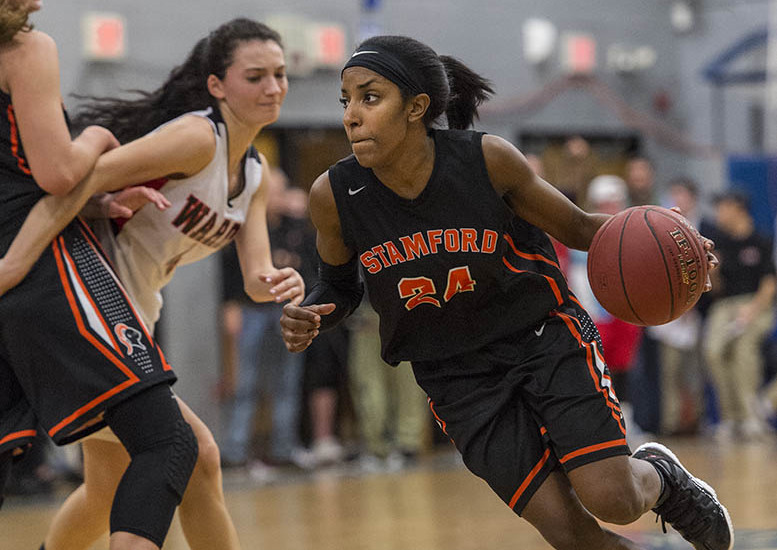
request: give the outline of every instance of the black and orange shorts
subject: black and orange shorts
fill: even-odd
[[[105,426],[100,418],[103,411],[130,396],[155,384],[173,382],[176,378],[157,344],[143,324],[94,236],[85,224],[75,220],[56,238],[22,283],[0,298],[0,452],[29,443],[40,426],[58,444],[68,443]]]
[[[556,311],[535,327],[496,341],[476,351],[439,361],[413,363],[416,379],[428,395],[430,406],[437,422],[459,450],[468,469],[487,482],[494,492],[519,515],[532,496],[554,469],[560,467],[565,471],[611,456],[630,454],[623,417],[602,354],[597,331],[584,310],[571,309]]]

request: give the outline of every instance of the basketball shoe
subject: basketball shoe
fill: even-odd
[[[658,502],[652,510],[661,518],[663,531],[667,522],[686,540],[692,544],[696,550],[729,550],[733,547],[734,539],[733,527],[727,510],[718,500],[715,491],[705,482],[691,475],[672,452],[664,446],[654,442],[642,444],[633,454],[633,458],[648,461],[654,466],[663,480],[663,490]]]

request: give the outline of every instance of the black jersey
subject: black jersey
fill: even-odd
[[[379,314],[383,359],[392,364],[405,360],[415,361],[441,359],[477,349],[505,335],[535,326],[568,299],[568,290],[550,241],[544,232],[519,218],[493,188],[488,175],[481,147],[482,132],[436,129],[432,134],[435,144],[435,163],[431,177],[421,194],[413,200],[403,199],[381,183],[370,169],[361,167],[353,156],[343,159],[328,171],[339,214],[344,242],[357,253],[372,305]]]
[[[0,90],[0,254],[4,253],[32,207],[45,193],[37,184],[33,178],[23,148],[10,96]]]

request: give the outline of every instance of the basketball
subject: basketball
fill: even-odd
[[[660,325],[675,319],[694,306],[702,293],[707,274],[707,260],[702,239],[698,232],[683,216],[669,209],[650,205],[629,208],[615,215],[602,225],[593,238],[587,258],[588,278],[595,297],[609,313],[627,322],[639,325]]]

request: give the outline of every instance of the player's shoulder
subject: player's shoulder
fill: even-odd
[[[207,149],[213,149],[215,142],[215,135],[212,123],[205,117],[198,116],[193,114],[186,114],[175,119],[167,123],[158,130],[158,134],[175,139],[179,138],[185,141],[187,149],[194,149],[198,150]]]
[[[57,55],[57,45],[53,38],[44,32],[34,30],[17,33],[13,40],[2,49],[16,59],[22,58],[27,59],[31,57]]]
[[[18,32],[12,41],[0,47],[0,60],[6,70],[17,67],[25,71],[42,60],[46,61],[57,58],[57,47],[54,39],[47,34],[36,30],[28,31]]]

